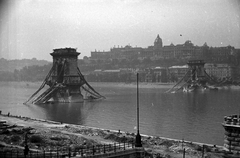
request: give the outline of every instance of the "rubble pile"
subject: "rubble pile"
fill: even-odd
[[[6,125],[3,129],[3,127],[0,128],[0,143],[2,147],[7,146],[12,146],[20,148],[24,147],[26,143],[28,144],[29,148],[33,149],[44,150],[52,150],[59,149],[57,150],[66,149],[70,147],[74,150],[75,148],[79,148],[82,146],[90,146],[94,144],[98,144],[98,142],[90,139],[87,139],[83,137],[66,133],[63,133],[59,130],[51,130],[51,128],[35,129],[30,127],[16,126],[17,125],[13,126]]]
[[[9,117],[0,115],[0,120],[6,119],[7,121],[1,123],[0,130],[0,150],[7,147],[16,148],[22,149],[26,142],[31,150],[53,150],[57,149],[59,150],[71,148],[71,150],[79,149],[84,146],[90,146],[102,144],[113,143],[128,143],[134,145],[136,137],[134,133],[129,133],[121,131],[117,131],[102,129],[87,127],[85,126],[57,123],[33,119],[24,119],[17,117]],[[221,158],[224,154],[224,148],[218,146],[205,144],[203,149],[203,144],[197,143],[181,140],[177,140],[159,137],[142,135],[142,144],[147,153],[153,157],[171,158],[172,157],[183,157],[183,151],[186,155],[186,158],[188,157],[195,158],[205,156],[203,157],[216,158]],[[13,124],[17,122],[18,126]]]

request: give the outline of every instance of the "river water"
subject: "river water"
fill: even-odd
[[[147,86],[142,85],[139,91],[140,105],[140,133],[149,135],[173,138],[212,144],[223,145],[224,130],[221,124],[224,116],[239,113],[240,109],[239,105],[240,101],[240,88],[236,89],[223,89],[216,91],[210,91],[191,93],[164,93],[171,87],[158,85]],[[23,103],[40,87],[41,83],[34,83],[0,82],[0,110],[4,113],[10,113],[14,115],[18,115],[63,122],[102,128],[109,129],[120,130],[128,132],[136,132],[136,85],[129,86],[122,83],[108,83],[91,83],[95,89],[107,98],[103,101],[68,104],[24,105]]]

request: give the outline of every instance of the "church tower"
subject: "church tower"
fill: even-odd
[[[154,42],[154,49],[161,49],[163,45],[162,40],[159,35],[158,33],[157,37]]]

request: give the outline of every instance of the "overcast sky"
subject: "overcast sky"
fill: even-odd
[[[90,52],[95,50],[108,51],[111,47],[118,46],[125,46],[129,44],[134,47],[137,46],[145,48],[152,45],[158,33],[163,41],[163,45],[176,44],[181,44],[190,39],[194,45],[202,46],[206,41],[209,46],[217,47],[230,45],[240,49],[240,0],[1,0],[0,7],[0,47],[0,58],[13,59],[34,58],[52,61],[50,54],[55,48],[61,48],[70,47],[77,48],[78,52],[81,52],[80,59],[84,56],[90,56]]]

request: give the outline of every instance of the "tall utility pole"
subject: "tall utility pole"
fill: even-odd
[[[141,136],[139,132],[139,94],[138,79],[138,75],[139,75],[137,72],[137,135],[136,136],[135,147],[142,147],[141,140]]]

